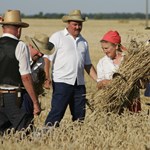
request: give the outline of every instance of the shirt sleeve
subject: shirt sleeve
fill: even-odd
[[[58,39],[58,32],[57,34],[55,33],[49,38],[49,42],[53,43],[54,44],[55,52],[53,54],[49,55],[45,55],[43,56],[47,58],[51,61],[52,61],[55,55],[57,50],[58,43],[59,39],[58,41],[59,37]]]
[[[97,65],[97,75],[98,79],[97,77],[97,82],[101,81],[105,79],[105,77],[103,69],[104,65],[103,67],[103,63],[100,59]]]
[[[90,65],[91,63],[91,61],[89,51],[89,47],[87,42],[85,42],[87,48],[85,56],[85,65]]]
[[[21,41],[20,41],[17,46],[16,49],[16,53],[15,51],[16,58],[19,62],[19,71],[21,75],[29,74],[31,73],[30,62],[30,57],[29,50],[26,44]]]
[[[43,57],[49,59],[50,60],[49,56],[50,58],[50,55],[45,55],[44,53]]]

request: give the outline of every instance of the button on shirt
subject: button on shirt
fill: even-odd
[[[49,41],[53,43],[55,46],[55,52],[54,54],[49,56],[50,61],[52,61],[52,77],[54,82],[61,82],[66,83],[72,85],[74,85],[77,78],[77,84],[79,85],[83,85],[85,84],[84,79],[84,65],[88,65],[92,63],[91,62],[89,54],[88,44],[86,40],[80,35],[75,39],[73,37],[68,31],[69,30],[65,29],[64,30],[56,32],[51,36]]]
[[[119,66],[114,64],[112,59],[107,56],[105,56],[101,59],[100,59],[97,65],[97,72],[98,78],[97,80],[98,82],[104,80],[104,79],[108,79],[108,80],[112,79],[113,74],[118,70]]]
[[[27,45],[21,41],[19,41],[17,46],[16,49],[15,54],[16,58],[19,62],[19,71],[21,75],[23,75],[31,73],[30,62],[29,51]],[[14,35],[6,33],[5,33],[1,36],[3,37],[5,36],[18,40]]]

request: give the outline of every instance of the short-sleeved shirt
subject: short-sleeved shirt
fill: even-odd
[[[55,52],[54,54],[49,56],[50,61],[52,61],[52,78],[54,82],[61,82],[66,83],[72,85],[74,85],[77,78],[77,84],[79,85],[83,85],[85,84],[84,77],[84,66],[87,65],[91,64],[91,60],[90,60],[88,44],[86,40],[80,35],[75,39],[73,37],[68,31],[69,30],[65,29],[55,33],[50,37],[49,41],[53,43],[55,46]]]
[[[103,80],[106,79],[111,80],[114,73],[118,70],[119,66],[113,63],[113,60],[107,56],[104,56],[104,57],[100,59],[97,65],[97,74],[98,78],[97,80],[98,82]]]
[[[21,75],[23,75],[31,73],[30,62],[30,58],[29,51],[27,46],[24,42],[20,41],[19,41],[18,45],[17,45],[15,53],[16,57],[16,58],[19,62],[19,71]],[[17,37],[14,36],[14,35],[6,33],[5,33],[1,36],[3,37],[5,36],[18,40]]]

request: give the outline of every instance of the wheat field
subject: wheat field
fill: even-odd
[[[85,122],[83,123],[72,122],[70,113],[68,109],[67,110],[59,128],[53,128],[48,132],[39,136],[32,134],[27,137],[24,137],[24,131],[19,133],[6,135],[0,138],[0,149],[5,150],[27,150],[34,149],[38,150],[42,149],[47,150],[150,150],[150,121],[149,110],[150,106],[148,106],[144,103],[150,102],[150,98],[144,97],[143,92],[145,90],[141,90],[141,94],[142,110],[139,114],[131,114],[126,110],[123,115],[120,116],[116,114],[111,113],[107,114],[102,111],[99,113],[91,111],[87,105],[87,110]],[[149,34],[150,30],[145,30],[145,24],[144,20],[89,20],[83,24],[82,34],[88,42],[89,44],[91,59],[94,66],[96,67],[99,59],[104,55],[99,42],[101,37],[109,30],[117,30],[120,34],[122,38],[122,44],[127,47],[131,39],[136,39],[137,42],[144,41],[150,39]],[[50,36],[54,32],[62,29],[66,26],[61,20],[41,19],[25,19],[22,21],[30,23],[30,27],[22,30],[22,34],[21,39],[24,40],[24,35],[32,36],[36,33],[44,33]],[[38,116],[35,117],[35,124],[36,128],[40,130],[42,128],[47,115],[50,109],[50,104],[52,89],[50,90],[46,90],[46,97],[40,97],[41,105],[43,109],[42,113]],[[91,97],[89,96],[97,90],[95,82],[85,73],[86,84],[87,92],[87,97],[90,101]],[[1,35],[3,33],[0,31]]]

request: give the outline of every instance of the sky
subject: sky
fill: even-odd
[[[6,10],[11,9],[19,9],[21,12],[22,13],[26,15],[32,15],[40,13],[38,12],[49,13],[67,13],[75,9],[80,9],[82,13],[137,13],[137,12],[141,13],[145,13],[146,11],[146,0],[0,0],[0,6],[1,6],[0,10],[0,14],[3,14]],[[150,10],[150,0],[148,0],[149,4],[148,6]]]

